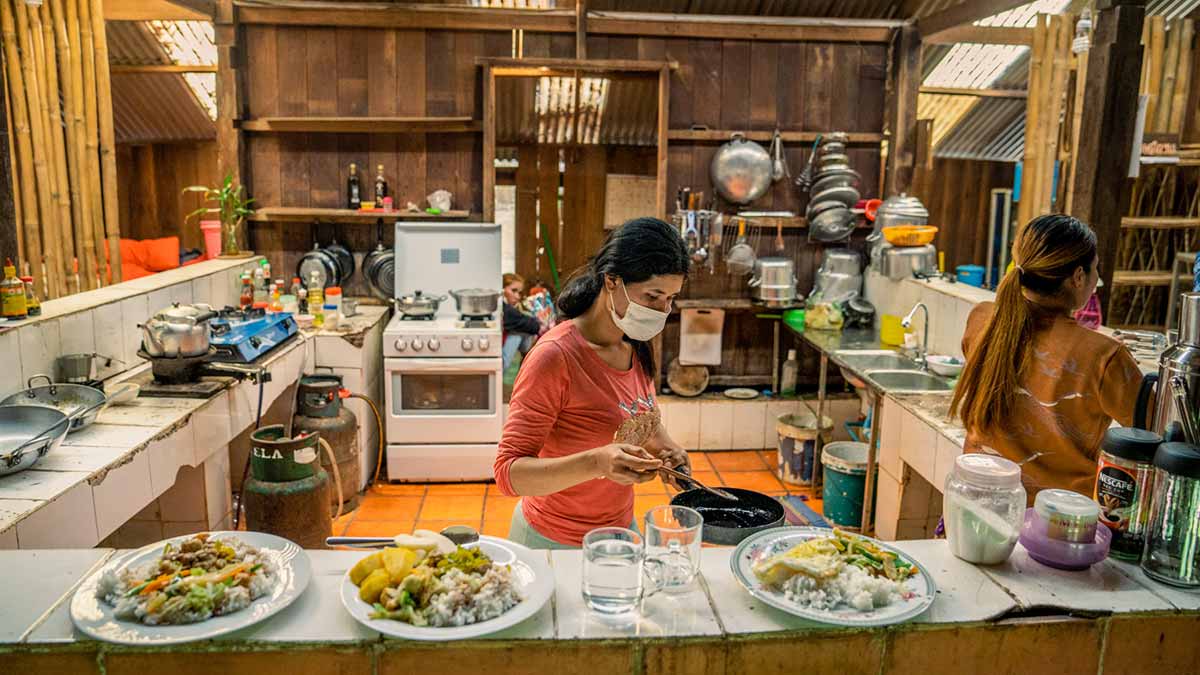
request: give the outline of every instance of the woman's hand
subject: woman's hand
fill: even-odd
[[[599,447],[589,451],[601,477],[623,485],[631,485],[652,480],[656,477],[657,471],[664,463],[660,460],[655,458],[643,448],[631,445],[617,443]]]
[[[658,455],[665,466],[691,475],[690,457],[685,449],[672,442],[664,445]],[[680,480],[674,476],[663,475],[664,482],[678,490],[690,489],[690,484],[681,484]]]

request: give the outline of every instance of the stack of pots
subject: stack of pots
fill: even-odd
[[[851,209],[861,198],[858,189],[860,174],[850,167],[846,152],[848,136],[840,131],[824,135],[815,160],[816,169],[810,191],[810,200],[807,210],[810,240],[828,243],[841,241],[847,238],[855,225],[856,218]]]

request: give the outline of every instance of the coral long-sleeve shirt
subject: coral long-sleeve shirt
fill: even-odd
[[[657,415],[653,381],[635,361],[630,369],[621,372],[604,362],[586,341],[571,320],[560,324],[540,339],[524,361],[516,380],[494,468],[497,485],[505,495],[516,496],[508,475],[512,462],[523,457],[555,458],[567,456],[612,443],[618,430],[630,428],[629,419],[643,415]],[[525,519],[540,534],[562,544],[578,546],[588,530],[609,526],[628,527],[633,515],[633,489],[599,477],[549,495],[522,497],[522,509]],[[640,443],[654,431],[648,427],[638,439],[622,437],[622,442]]]

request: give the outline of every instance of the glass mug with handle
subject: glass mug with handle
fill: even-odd
[[[634,611],[644,599],[663,589],[666,566],[662,561],[647,557],[644,539],[638,532],[626,528],[606,527],[588,531],[583,540],[582,595],[588,608],[601,614],[618,615]]]
[[[699,570],[701,550],[703,517],[698,511],[685,506],[665,505],[652,508],[645,515],[646,554],[648,558],[660,561],[663,566],[663,590],[667,592],[679,592],[687,589],[695,578]]]

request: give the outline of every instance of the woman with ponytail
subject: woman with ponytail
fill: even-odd
[[[534,548],[577,548],[587,531],[606,526],[630,527],[633,520],[633,485],[655,479],[658,467],[690,467],[686,452],[665,433],[656,402],[654,362],[648,341],[661,332],[688,272],[689,256],[677,229],[653,217],[630,220],[612,233],[594,257],[570,278],[557,301],[559,316],[565,319],[541,338],[525,359],[516,379],[494,469],[497,486],[506,495],[523,497],[514,510],[509,538]]]
[[[1030,504],[1040,489],[1063,488],[1090,495],[1095,477],[1098,446],[1104,433],[1114,419],[1125,426],[1131,425],[1142,375],[1130,353],[1116,340],[1077,324],[1072,313],[1087,302],[1098,281],[1096,236],[1087,225],[1067,215],[1047,215],[1036,218],[1019,231],[1013,245],[1014,266],[1004,277],[997,290],[995,303],[982,303],[970,313],[962,344],[967,360],[954,393],[951,410],[960,415],[968,432],[965,451],[997,453],[1020,464]]]

